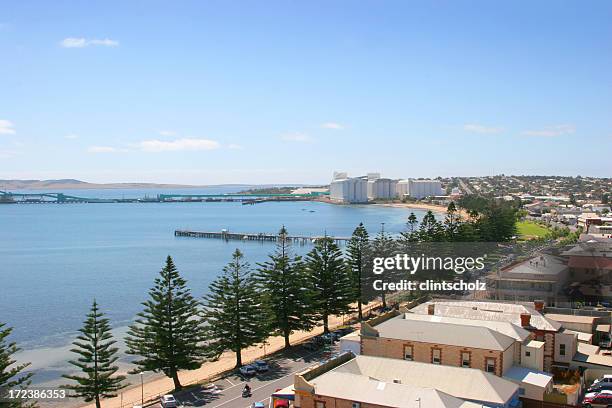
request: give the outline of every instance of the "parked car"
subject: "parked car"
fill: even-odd
[[[177,402],[173,395],[168,394],[160,397],[160,403],[163,408],[177,408],[178,406]]]
[[[239,372],[240,370],[240,374],[241,374],[248,377],[256,375],[257,371],[256,367],[253,365],[246,365],[241,367],[240,366]]]
[[[265,408],[265,404],[262,402],[254,402],[251,407],[254,408]]]
[[[606,382],[600,382],[602,383],[597,383],[589,387],[588,390],[589,393],[597,393],[606,390],[612,390],[612,383]]]
[[[253,366],[255,366],[257,372],[265,372],[269,370],[269,366],[267,362],[262,360],[258,360],[253,363]]]
[[[597,384],[604,383],[612,383],[612,374],[606,374],[599,378],[594,381],[592,385],[593,386]]]
[[[602,391],[602,392],[593,397],[586,398],[588,397],[583,398],[582,406],[584,408],[607,408],[612,406],[612,391]]]

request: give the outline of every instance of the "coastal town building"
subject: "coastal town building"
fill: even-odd
[[[382,407],[405,408],[412,407],[433,408],[452,407],[460,408],[497,407],[517,407],[519,403],[519,386],[512,382],[481,370],[429,364],[403,360],[360,355],[356,356],[349,352],[343,354],[316,367],[295,375],[294,379],[295,401],[295,408],[371,408]]]
[[[531,302],[542,299],[547,305],[553,305],[567,297],[562,293],[569,280],[569,268],[565,258],[547,254],[541,254],[532,258],[505,266],[487,276],[487,286],[493,299],[498,300]]]
[[[553,376],[543,371],[545,342],[534,340],[535,335],[522,327],[509,322],[501,321],[473,320],[460,318],[437,316],[433,314],[422,315],[399,311],[395,311],[363,324],[360,332],[361,342],[360,355],[399,359],[437,365],[476,369],[501,377],[512,375],[511,381],[516,382],[523,390],[529,388],[531,397],[541,401],[546,393],[551,392]],[[433,313],[432,304],[427,308]],[[539,379],[534,384],[534,378]]]
[[[562,256],[567,257],[569,270],[570,290],[569,295],[575,299],[582,299],[591,302],[598,302],[602,301],[609,302],[612,300],[612,240],[602,240],[604,241],[585,242],[581,242],[574,246],[570,249],[562,253]]]
[[[553,365],[568,367],[577,350],[577,335],[570,333],[566,333],[560,323],[546,317],[542,314],[544,307],[544,302],[538,301],[531,304],[507,303],[488,301],[468,301],[437,300],[420,304],[409,311],[416,314],[449,317],[453,317],[478,321],[508,322],[520,327],[532,333],[536,341],[544,343],[543,353],[543,370],[549,373]]]

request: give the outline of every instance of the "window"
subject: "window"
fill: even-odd
[[[353,402],[352,404],[352,408],[360,408],[360,402]]]
[[[566,354],[566,345],[564,344],[560,344],[559,354],[562,356],[565,356]]]
[[[432,349],[432,364],[441,364],[441,349]]]
[[[469,368],[470,366],[470,357],[471,357],[469,352],[462,352],[461,355],[461,366],[465,368]]]
[[[325,408],[325,402],[323,401],[315,401],[315,407],[318,408]]]
[[[530,355],[530,351],[525,351],[525,355],[526,357],[530,357],[531,353]]]
[[[405,345],[404,348],[404,359],[409,361],[413,361],[413,346],[411,345]]]
[[[486,372],[493,373],[495,373],[496,363],[496,359],[494,358],[486,358]]]

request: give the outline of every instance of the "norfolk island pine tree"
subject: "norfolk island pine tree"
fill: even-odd
[[[109,321],[99,309],[95,299],[79,333],[81,333],[73,343],[74,348],[70,351],[78,355],[77,360],[70,360],[69,363],[79,368],[82,374],[63,375],[64,378],[76,381],[77,385],[65,385],[61,387],[75,392],[69,396],[82,398],[87,402],[95,401],[96,407],[101,408],[101,398],[116,397],[117,391],[127,386],[122,384],[126,377],[121,375],[115,376],[119,366],[114,365],[118,358],[117,354],[118,349],[113,345],[117,342],[112,337]]]
[[[8,342],[7,339],[12,332],[12,328],[6,327],[5,323],[0,323],[0,398],[6,396],[3,394],[9,390],[26,390],[31,383],[32,373],[22,373],[31,363],[16,364],[18,363],[12,356],[20,350],[14,342]],[[16,400],[14,401],[6,401],[1,403],[2,408],[33,408],[37,407],[36,403],[25,400]]]
[[[279,237],[275,252],[269,255],[269,260],[258,265],[259,267],[256,278],[266,306],[269,310],[273,332],[283,336],[286,348],[290,347],[290,335],[295,331],[308,330],[314,326],[314,321],[311,316],[312,289],[310,290],[306,269],[301,257],[292,255],[290,242],[286,239],[287,231],[283,225],[279,233]]]
[[[325,334],[329,332],[329,317],[333,315],[337,315],[349,312],[353,294],[353,291],[349,274],[344,262],[341,251],[333,240],[327,236],[316,240],[314,247],[307,255],[307,268],[314,294],[312,309],[318,319],[322,320]]]
[[[126,339],[129,353],[141,357],[133,362],[138,366],[132,373],[137,373],[147,371],[162,372],[173,380],[175,389],[183,389],[178,376],[179,369],[189,370],[198,369],[207,358],[207,354],[204,348],[204,326],[198,301],[193,298],[185,280],[181,277],[173,262],[172,258],[168,256],[164,267],[154,282],[154,286],[149,292],[149,299],[142,303],[144,310],[138,314],[135,322],[129,329]]]
[[[215,279],[209,286],[209,292],[204,298],[204,308],[203,315],[208,323],[206,330],[207,347],[212,357],[217,357],[227,350],[233,351],[236,355],[236,367],[242,366],[242,349],[263,342],[268,336],[270,332],[270,318],[262,297],[257,288],[256,282],[251,272],[249,263],[245,261],[242,253],[237,248],[232,257],[232,261],[223,268],[222,274]]]

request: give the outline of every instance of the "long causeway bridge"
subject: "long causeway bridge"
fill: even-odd
[[[279,234],[260,233],[243,233],[231,232],[224,230],[217,232],[182,230],[175,230],[174,235],[177,237],[200,238],[205,238],[220,239],[228,241],[231,240],[253,241],[270,242],[277,242],[280,238]],[[318,239],[324,238],[324,236],[306,236],[286,235],[285,239],[292,242],[303,244],[313,243]],[[350,240],[350,237],[346,237],[326,236],[333,240],[338,244],[343,244]]]
[[[142,198],[103,198],[81,197],[62,193],[48,192],[9,192],[0,190],[0,204],[44,204],[55,203],[59,204],[74,203],[175,203],[204,202],[215,202],[238,201],[244,204],[255,204],[268,201],[307,201],[329,194],[317,192],[302,194],[269,194],[233,193],[211,194],[192,194],[188,193],[178,194],[159,194],[153,197],[146,196]]]

